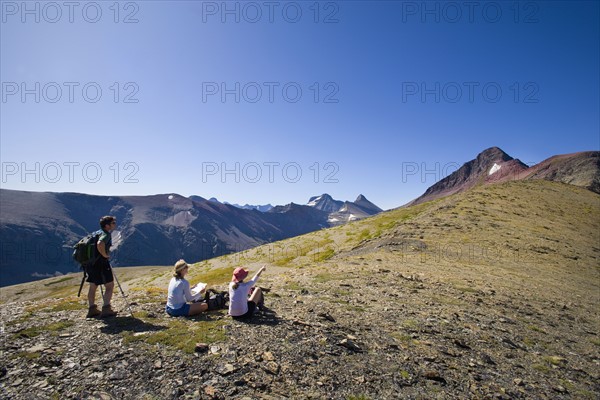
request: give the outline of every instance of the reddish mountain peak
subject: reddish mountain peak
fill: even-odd
[[[439,181],[429,188],[423,195],[409,204],[416,204],[442,197],[466,190],[476,185],[485,183],[488,176],[493,168],[497,170],[502,168],[505,163],[510,162],[514,159],[498,147],[491,147],[478,154],[476,158],[465,163],[455,172]],[[521,165],[521,162],[517,160]]]
[[[600,152],[596,151],[581,152],[554,156],[530,168],[519,160],[513,158],[497,147],[491,147],[478,154],[476,158],[463,164],[458,170],[428,188],[424,194],[407,205],[412,205],[421,203],[467,190],[477,185],[495,183],[511,180],[534,179],[542,179],[562,182],[586,188],[600,194]]]
[[[476,159],[471,161],[475,161],[479,163],[486,163],[492,161],[508,161],[514,159],[498,147],[492,147],[487,149],[486,149],[477,155]]]

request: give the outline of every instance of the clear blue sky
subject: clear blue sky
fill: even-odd
[[[218,198],[223,201],[257,204],[306,203],[310,196],[327,192],[337,199],[353,201],[360,192],[383,209],[398,207],[423,193],[431,185],[486,148],[496,145],[523,162],[534,163],[556,154],[600,149],[599,100],[600,5],[598,1],[483,2],[357,1],[244,2],[156,1],[79,3],[71,7],[58,3],[1,1],[1,152],[3,188],[38,191],[66,191],[108,195],[172,193]]]

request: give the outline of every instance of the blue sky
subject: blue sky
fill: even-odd
[[[398,207],[423,193],[431,185],[486,148],[496,145],[523,162],[534,163],[556,154],[600,149],[600,52],[600,5],[595,1],[488,2],[356,1],[241,2],[159,1],[118,2],[75,2],[71,9],[62,3],[1,1],[1,134],[2,188],[38,191],[65,191],[109,195],[172,193],[213,197],[235,203],[266,204],[306,203],[309,197],[326,192],[340,200],[353,200],[360,192],[383,209]]]

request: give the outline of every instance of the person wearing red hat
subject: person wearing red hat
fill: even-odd
[[[236,319],[244,319],[251,318],[257,308],[262,307],[264,299],[261,289],[257,287],[254,287],[260,275],[265,271],[266,267],[263,265],[251,280],[244,282],[244,279],[248,276],[248,271],[240,267],[235,269],[233,273],[232,280],[229,285],[229,315]]]

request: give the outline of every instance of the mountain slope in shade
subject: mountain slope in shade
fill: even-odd
[[[146,196],[96,196],[74,193],[38,193],[1,189],[0,194],[0,241],[2,260],[0,268],[0,287],[43,277],[75,271],[80,267],[71,260],[72,245],[88,233],[99,229],[98,222],[102,215],[116,215],[122,240],[118,249],[113,254],[112,261],[115,266],[169,265],[179,258],[197,261],[244,250],[263,244],[284,239],[372,215],[381,210],[360,195],[357,204],[338,202],[323,194],[321,206],[326,209],[335,204],[347,205],[348,211],[340,214],[339,220],[329,222],[330,213],[313,206],[291,204],[270,208],[267,213],[253,208],[245,209],[221,202],[214,198],[208,200],[199,196],[184,197],[177,194],[162,194]]]
[[[367,199],[364,195],[360,194],[354,202],[354,204],[363,210],[371,215],[373,215],[382,212],[383,210]]]
[[[595,151],[583,152],[555,156],[533,166],[529,167],[518,159],[514,159],[496,146],[483,151],[473,160],[467,162],[458,170],[428,188],[424,194],[406,205],[414,205],[456,193],[460,193],[478,185],[496,183],[512,180],[530,180],[541,179],[566,183],[586,188],[600,194],[600,152]]]
[[[201,202],[206,201],[206,199],[200,196],[194,195],[190,196],[189,195],[189,199],[193,201]]]
[[[0,241],[2,260],[0,275],[0,287],[30,280],[34,278],[75,271],[79,268],[71,259],[72,245],[89,232],[99,229],[98,220],[103,215],[116,215],[122,239],[119,249],[113,253],[112,263],[118,266],[155,265],[169,265],[179,258],[197,261],[241,250],[328,227],[327,213],[304,206],[299,209],[293,207],[274,213],[265,213],[254,210],[245,210],[210,200],[191,199],[175,194],[164,194],[149,196],[96,196],[73,193],[41,193],[16,191],[1,189],[0,194]]]

